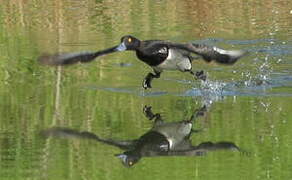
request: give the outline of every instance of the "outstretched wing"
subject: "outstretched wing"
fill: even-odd
[[[215,61],[222,64],[233,64],[240,58],[248,54],[246,51],[240,50],[224,50],[217,47],[200,44],[191,43],[185,44],[172,43],[170,46],[188,51],[192,53],[194,53],[202,57],[205,61],[210,62],[214,60]]]
[[[66,53],[62,53],[50,55],[46,54],[42,55],[38,58],[38,62],[45,65],[57,66],[61,66],[70,65],[78,63],[83,63],[90,62],[94,60],[99,56],[105,55],[111,53],[118,51],[117,46],[114,46],[114,47],[106,49],[100,51],[92,52],[84,52]]]
[[[132,149],[134,145],[136,142],[136,140],[129,140],[125,141],[121,140],[103,139],[99,137],[95,134],[90,132],[84,131],[80,132],[76,130],[68,128],[58,127],[55,127],[48,129],[41,132],[41,135],[48,137],[53,136],[51,137],[70,138],[89,139],[93,140],[106,144],[117,147],[121,149],[126,150]]]
[[[38,59],[38,62],[42,64],[47,65],[55,66],[62,65],[62,66],[67,65],[75,64],[80,62],[81,63],[89,62],[94,60],[98,55],[96,52],[77,52],[75,53],[64,53],[49,55],[51,54],[45,54],[41,55]]]

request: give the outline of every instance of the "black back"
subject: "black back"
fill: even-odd
[[[168,52],[169,48],[167,44],[163,41],[155,40],[150,40],[146,41],[141,41],[140,47],[136,49],[136,54],[138,58],[147,64],[151,66],[156,66],[162,63],[168,56]]]

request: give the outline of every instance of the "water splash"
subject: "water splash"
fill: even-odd
[[[223,95],[224,88],[226,85],[226,83],[217,81],[212,81],[208,80],[204,82],[202,82],[200,89],[202,93],[203,100],[202,100],[207,107],[211,106],[213,102],[216,102],[224,99],[224,93]]]
[[[212,103],[215,102],[222,100],[224,97],[224,89],[227,83],[218,81],[214,81],[207,79],[206,81],[202,81],[199,87],[198,88],[194,87],[190,90],[187,91],[183,94],[186,96],[201,96],[202,98],[202,103],[206,105],[207,107],[211,106]]]
[[[256,67],[256,71],[254,75],[250,70],[244,72],[243,71],[241,75],[243,79],[247,79],[243,81],[244,86],[247,87],[251,87],[260,86],[264,87],[270,85],[271,83],[271,75],[273,71],[273,69],[270,62],[269,61],[269,55],[266,55],[263,60],[257,57],[254,59],[254,63],[253,66]]]
[[[201,89],[202,93],[202,95],[209,96],[207,95],[221,96],[223,92],[224,86],[225,88],[226,84],[225,82],[216,81],[212,81],[207,79],[206,81],[202,81],[200,89]]]

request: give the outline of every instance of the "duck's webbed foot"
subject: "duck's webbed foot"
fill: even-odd
[[[150,120],[154,119],[155,121],[160,120],[161,120],[161,115],[158,113],[154,114],[152,111],[152,107],[150,106],[145,105],[143,109],[143,112],[148,119]]]
[[[143,112],[146,117],[150,120],[154,119],[154,123],[153,127],[158,126],[156,125],[160,125],[164,123],[162,118],[160,114],[158,113],[154,114],[152,111],[152,107],[150,106],[145,105],[143,109]]]
[[[188,121],[191,122],[195,121],[195,119],[201,116],[204,116],[207,111],[207,108],[205,104],[204,106],[200,108],[195,110],[195,111],[191,117]]]
[[[144,78],[142,86],[144,89],[150,88],[152,87],[151,84],[153,78],[159,78],[161,73],[162,72],[154,72],[154,74],[152,73],[148,73],[146,77]]]
[[[199,79],[203,81],[206,81],[207,76],[206,75],[202,69],[201,71],[197,71],[197,72],[190,71],[191,74],[195,76],[195,78]]]

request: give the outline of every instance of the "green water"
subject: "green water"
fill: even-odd
[[[2,0],[0,4],[0,173],[0,179],[169,179],[260,179],[287,180],[292,179],[292,61],[292,4],[289,0],[277,1],[192,1],[188,0],[160,1],[80,1],[68,0],[40,1]],[[102,57],[95,62],[59,68],[42,66],[35,61],[41,53],[65,52],[102,49],[118,44],[122,35],[132,34],[142,39],[166,39],[178,42],[199,42],[224,48],[245,49],[251,53],[233,66],[222,66],[214,64],[194,63],[194,68],[207,71],[209,80],[207,84],[201,84],[188,74],[177,72],[164,72],[159,79],[154,79],[152,90],[143,90],[141,86],[143,77],[152,70],[137,59],[133,52],[118,53]],[[123,150],[90,140],[47,138],[40,137],[40,131],[57,126],[92,132],[101,137],[116,139],[136,139],[152,127],[152,122],[143,116],[142,110],[145,105],[152,106],[153,111],[161,113],[166,122],[180,121],[189,118],[194,110],[208,103],[208,111],[205,116],[197,119],[194,129],[202,130],[191,137],[192,143],[230,141],[249,153],[245,154],[229,151],[215,151],[199,157],[164,157],[144,158],[132,168],[125,168],[115,156]]]

